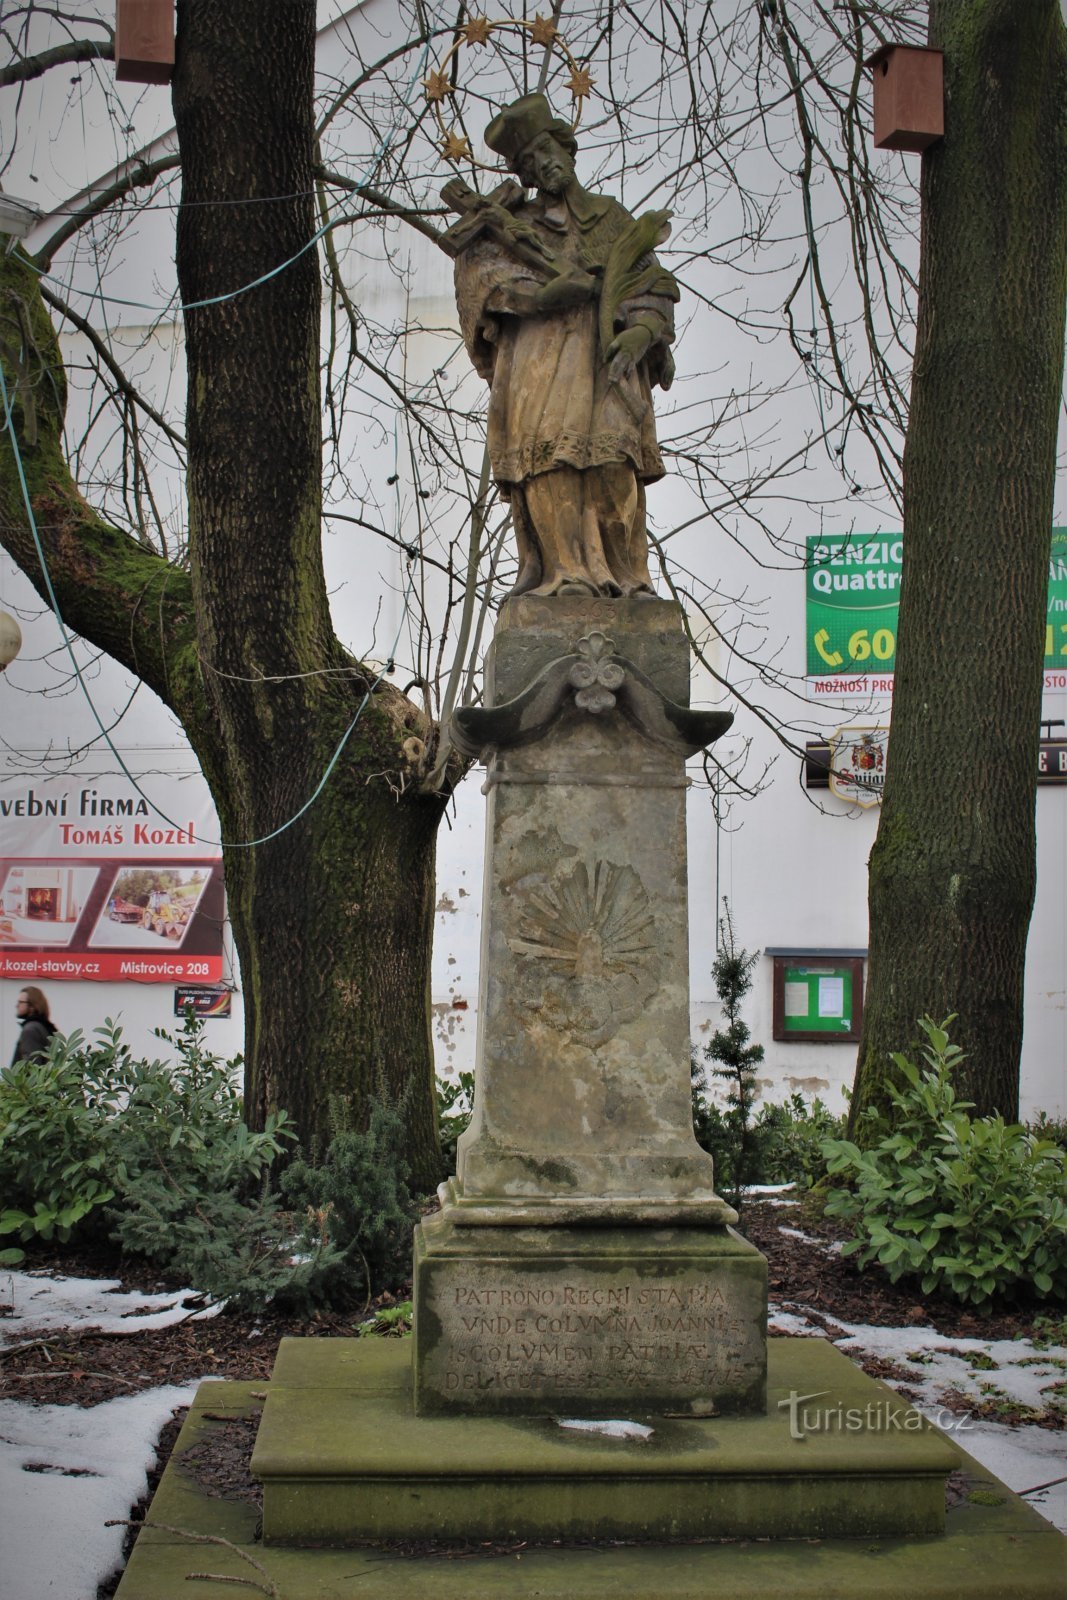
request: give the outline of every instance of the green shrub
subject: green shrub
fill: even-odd
[[[374,1102],[366,1129],[352,1128],[349,1103],[335,1097],[329,1106],[333,1135],[323,1157],[314,1163],[299,1154],[281,1176],[282,1191],[293,1210],[304,1215],[303,1240],[306,1247],[319,1252],[319,1261],[302,1286],[304,1296],[343,1309],[369,1303],[374,1293],[401,1285],[410,1277],[412,1228],[419,1212],[409,1187],[410,1170],[399,1153],[405,1140],[402,1109],[380,1097]]]
[[[728,901],[724,900],[720,929],[720,948],[711,969],[727,1026],[716,1030],[704,1051],[705,1061],[720,1063],[712,1069],[712,1075],[726,1082],[727,1111],[722,1113],[707,1100],[707,1069],[695,1064],[692,1070],[694,1095],[700,1099],[694,1113],[694,1128],[699,1142],[712,1153],[716,1166],[716,1187],[730,1191],[733,1204],[740,1209],[743,1185],[758,1181],[754,1174],[756,1154],[752,1134],[752,1110],[757,1092],[755,1072],[765,1053],[762,1046],[750,1043],[750,1030],[741,1015],[742,1003],[752,984],[752,971],[759,957],[736,944]]]
[[[1045,1111],[1040,1111],[1036,1119],[1026,1125],[1028,1131],[1040,1139],[1054,1142],[1067,1152],[1067,1117],[1049,1117]]]
[[[0,1076],[0,1236],[15,1234],[20,1240],[68,1241],[74,1228],[114,1196],[103,1133],[118,1096],[110,1070],[116,1049],[110,1040],[97,1049],[88,1049],[80,1032],[53,1036],[46,1059],[21,1059]],[[3,1252],[4,1264],[15,1265],[25,1253],[11,1248]]]
[[[110,1019],[88,1043],[80,1033],[54,1039],[45,1062],[21,1062],[0,1080],[0,1191],[5,1196],[0,1233],[65,1241],[91,1224],[121,1245],[214,1299],[256,1305],[314,1273],[318,1258],[292,1259],[294,1227],[266,1186],[269,1168],[290,1135],[284,1113],[271,1118],[263,1133],[251,1133],[243,1123],[236,1081],[239,1061],[223,1062],[202,1048],[201,1023],[190,1017],[178,1036],[158,1035],[176,1052],[174,1061],[135,1060]],[[13,1265],[15,1252],[5,1251],[5,1262]]]
[[[760,1176],[755,1181],[766,1184],[794,1184],[801,1190],[811,1189],[826,1175],[827,1162],[823,1147],[827,1141],[845,1134],[846,1114],[834,1115],[818,1096],[809,1105],[800,1093],[795,1093],[783,1104],[769,1104],[762,1107],[755,1121],[753,1130]]]
[[[745,1154],[745,1181],[749,1184],[776,1185],[794,1184],[801,1189],[808,1189],[820,1181],[826,1173],[825,1140],[844,1134],[845,1115],[835,1116],[818,1097],[808,1104],[798,1092],[782,1104],[770,1103],[762,1106],[748,1127]],[[694,1068],[693,1116],[697,1140],[713,1156],[717,1186],[726,1190],[737,1183],[740,1144],[738,1121],[732,1110],[724,1111],[706,1098],[702,1088],[701,1068]]]
[[[876,1262],[894,1280],[916,1277],[924,1294],[940,1290],[965,1303],[982,1306],[996,1297],[1035,1293],[1041,1297],[1067,1298],[1067,1156],[1059,1146],[997,1116],[971,1120],[969,1102],[957,1101],[950,1076],[964,1057],[947,1035],[951,1017],[939,1027],[926,1017],[920,1024],[930,1043],[923,1049],[924,1069],[897,1052],[892,1058],[903,1082],[889,1087],[894,1111],[890,1122],[867,1112],[870,1141],[866,1150],[843,1138],[824,1143],[830,1173],[851,1183],[830,1193],[825,1212],[848,1221],[855,1236],[844,1248],[863,1266]]]
[[[107,1207],[112,1238],[125,1249],[141,1255],[214,1299],[247,1306],[260,1304],[309,1275],[312,1263],[292,1260],[293,1225],[268,1187],[270,1167],[292,1137],[284,1111],[268,1118],[264,1131],[252,1133],[243,1122],[236,1080],[239,1061],[225,1062],[204,1049],[201,1022],[190,1016],[177,1036],[158,1034],[176,1052],[173,1062],[134,1060],[124,1046],[118,1064],[123,1096],[122,1112],[107,1123],[104,1141],[116,1189],[116,1205]]]
[[[436,1098],[439,1138],[442,1161],[442,1175],[445,1179],[456,1172],[456,1149],[458,1138],[468,1125],[472,1113],[474,1090],[474,1072],[459,1072],[456,1080],[441,1078],[436,1079]]]

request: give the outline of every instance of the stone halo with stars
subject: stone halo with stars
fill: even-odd
[[[574,109],[572,129],[577,128],[581,116],[583,101],[589,96],[594,82],[587,69],[579,66],[554,22],[538,13],[532,20],[490,19],[486,16],[472,17],[457,29],[453,44],[434,70],[423,81],[424,93],[442,132],[439,148],[441,158],[453,164],[463,161],[487,171],[498,171],[496,167],[476,160],[466,137],[446,122],[443,109],[449,99],[454,99],[458,87],[449,70],[463,46],[488,46],[493,33],[502,30],[522,30],[529,34],[531,43],[550,49],[558,47],[572,73],[564,86],[570,92]]]

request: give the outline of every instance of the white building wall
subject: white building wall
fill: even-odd
[[[829,454],[768,512],[771,539],[740,545],[706,521],[670,542],[671,557],[722,596],[720,626],[732,634],[745,608],[747,653],[775,659],[778,687],[734,661],[731,676],[750,704],[728,698],[707,674],[694,670],[694,699],[733,706],[736,726],[722,747],[733,752],[752,741],[744,779],[755,783],[765,761],[774,763],[751,799],[734,799],[722,828],[716,828],[712,794],[696,763],[689,807],[693,1039],[699,1047],[719,1020],[711,976],[717,919],[728,897],[739,944],[761,953],[746,1014],[754,1038],[766,1046],[762,1091],[774,1100],[798,1090],[839,1108],[854,1071],[855,1048],[843,1043],[775,1043],[771,1034],[771,948],[866,949],[866,863],[877,825],[877,811],[851,810],[826,792],[804,790],[799,757],[782,750],[764,721],[789,729],[797,745],[855,720],[878,721],[879,706],[813,705],[804,698],[804,574],[795,552],[820,528],[825,504],[841,491]],[[439,834],[437,911],[432,982],[433,1030],[440,1071],[453,1072],[473,1065],[477,1012],[484,806],[478,772],[462,783]],[[1023,1111],[1067,1112],[1067,791],[1066,787],[1038,790],[1039,888],[1028,953]],[[0,607],[19,616],[26,640],[22,655],[0,682],[0,791],[24,779],[35,750],[52,770],[64,751],[82,752],[93,731],[84,700],[69,684],[54,622],[6,557],[0,559]],[[417,670],[415,640],[403,617],[406,569],[402,554],[374,537],[328,521],[323,535],[327,575],[339,637],[354,653],[382,660],[394,652],[398,683]],[[83,122],[84,140],[49,141],[47,160],[24,149],[5,175],[5,186],[59,209],[135,145],[169,140],[169,99],[161,93],[118,88],[133,133],[116,140],[113,117]],[[351,269],[363,308],[385,325],[413,320],[429,331],[408,340],[408,377],[424,382],[456,336],[449,263],[429,243],[414,234],[404,245],[412,266],[413,298],[349,242]],[[131,763],[183,770],[191,758],[179,726],[147,689],[136,687],[118,667],[79,647],[93,699]],[[135,1049],[155,1049],[151,1029],[174,1023],[172,987],[73,983],[52,987],[59,1026],[91,1028],[105,1016],[120,1017]],[[160,207],[108,254],[109,293],[159,306],[173,290],[173,212]],[[740,357],[727,318],[709,324],[684,305],[678,384],[659,404],[662,434]],[[180,326],[155,332],[137,361],[162,399],[180,400],[184,381]],[[650,517],[660,534],[680,526],[693,511],[693,496],[676,475],[649,492]],[[210,1042],[225,1055],[241,1048],[240,978],[227,936],[227,958],[235,989],[233,1019],[208,1023]],[[394,457],[384,433],[359,461],[383,504]],[[401,450],[395,497],[397,530],[413,531],[416,487]],[[856,508],[856,527],[871,532],[900,525],[872,491]],[[125,344],[145,340],[145,313],[112,305],[107,314]],[[0,983],[0,1061],[13,1048],[15,983]],[[28,87],[44,127],[60,123],[54,80]],[[344,7],[330,0],[322,16],[385,17],[383,6]],[[182,524],[180,485],[172,479],[167,511],[179,538]],[[1047,694],[1044,715],[1067,718],[1067,692]],[[430,611],[443,603],[440,581],[429,575],[424,599]],[[710,658],[721,670],[727,652],[711,641]],[[84,286],[85,261],[69,269]],[[719,372],[706,379],[710,348]],[[1067,522],[1062,491],[1055,521]],[[74,765],[108,757],[74,756]]]

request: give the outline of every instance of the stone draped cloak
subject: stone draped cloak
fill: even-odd
[[[622,302],[614,318],[617,333],[643,312],[657,314],[649,320],[661,329],[643,361],[617,383],[610,382],[600,346],[597,302],[537,315],[516,315],[512,308],[546,281],[496,243],[483,238],[466,250],[456,261],[456,293],[462,331],[474,367],[490,386],[488,445],[494,480],[505,492],[534,476],[564,465],[582,469],[628,460],[642,483],[662,478],[664,469],[656,438],[650,385],[667,386],[674,371],[668,346],[673,334],[673,280],[661,268],[653,291]],[[633,220],[616,200],[579,191],[554,201],[542,197],[518,206],[515,215],[536,228],[556,255],[587,269],[604,265],[612,243]],[[657,266],[651,254],[642,263]]]

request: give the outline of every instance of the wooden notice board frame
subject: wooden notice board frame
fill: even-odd
[[[773,1039],[780,1042],[855,1043],[860,1039],[862,1027],[864,976],[864,956],[797,952],[773,953]]]

